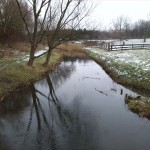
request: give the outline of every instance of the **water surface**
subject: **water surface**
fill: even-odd
[[[104,72],[102,68],[93,61],[77,59],[78,60],[67,60],[61,63],[54,72],[48,75],[42,80],[27,88],[14,93],[3,102],[0,106],[0,150],[150,150],[150,124],[149,120],[142,118],[128,110],[128,109],[124,101],[125,94],[136,96],[137,94],[112,81],[112,79]]]

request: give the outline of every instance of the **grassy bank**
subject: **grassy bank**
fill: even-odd
[[[5,95],[10,94],[8,93],[20,87],[26,86],[30,84],[32,82],[39,80],[43,75],[45,73],[48,71],[52,70],[57,64],[61,60],[62,56],[62,55],[55,52],[55,53],[52,54],[51,60],[46,68],[42,66],[42,62],[44,62],[45,58],[46,57],[43,57],[36,59],[33,67],[32,68],[27,66],[26,63],[27,62],[18,63],[14,63],[13,64],[14,60],[6,59],[1,60],[1,64],[3,64],[8,65],[2,69],[0,73],[0,100],[2,101]]]

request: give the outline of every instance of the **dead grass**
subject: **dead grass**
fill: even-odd
[[[84,45],[80,44],[72,43],[68,43],[66,44],[62,44],[57,47],[56,46],[56,51],[64,55],[64,56],[73,57],[83,58],[87,58],[87,56],[84,52]]]
[[[82,51],[83,49],[83,45],[79,44],[69,43],[65,44],[63,44],[59,45],[56,49],[59,49],[64,50],[68,52],[78,51]]]
[[[150,98],[145,98],[141,100],[133,100],[135,99],[131,100],[130,101],[128,104],[128,108],[132,111],[136,113],[141,117],[145,117],[149,119],[150,119]]]

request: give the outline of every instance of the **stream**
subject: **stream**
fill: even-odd
[[[150,150],[150,121],[145,118],[141,118],[136,114],[130,111],[124,101],[126,94],[133,96],[137,96],[140,95],[114,82],[105,72],[101,67],[92,60],[82,59],[70,59],[68,58],[61,63],[55,70],[54,72],[49,74],[44,78],[34,84],[13,93],[0,104],[0,150]]]

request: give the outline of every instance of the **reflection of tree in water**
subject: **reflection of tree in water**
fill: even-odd
[[[70,104],[69,108],[71,109],[73,113],[72,116],[74,116],[73,118],[73,122],[71,128],[70,145],[70,149],[72,150],[76,150],[87,149],[85,150],[99,149],[99,148],[101,145],[101,138],[99,132],[99,127],[97,127],[98,124],[96,123],[98,118],[99,121],[99,117],[95,117],[94,110],[92,111],[88,109],[88,107],[82,103],[83,97],[76,95],[73,99],[72,104]]]
[[[56,68],[55,72],[51,73],[51,79],[53,83],[55,86],[56,87],[58,87],[63,83],[69,78],[70,78],[70,77],[74,71],[76,71],[75,61],[76,62],[78,61],[81,65],[81,63],[85,64],[90,60],[88,59],[81,59],[73,58],[65,57],[64,60],[64,62]]]
[[[10,96],[6,97],[5,98],[0,104],[0,117],[4,116],[2,115],[6,116],[8,114],[15,114],[17,113],[26,107],[28,107],[29,106],[31,102],[30,101],[31,94],[30,93],[30,89],[28,88],[24,89],[23,89],[18,92],[17,91],[12,93]]]
[[[65,57],[64,55],[64,62],[70,62],[75,63],[73,62],[79,61],[79,63],[83,63],[85,64],[90,60],[88,58],[84,58],[80,59],[82,58],[79,59],[77,56],[77,58]]]
[[[53,83],[56,87],[60,86],[63,82],[69,78],[70,78],[71,74],[76,70],[74,63],[71,61],[67,61],[69,62],[64,62],[55,69],[57,70],[53,73],[51,73],[51,79]]]
[[[29,86],[31,90],[28,95],[28,96],[23,99],[29,98],[28,103],[30,107],[27,105],[29,109],[28,110],[27,116],[24,121],[24,125],[18,122],[10,129],[13,130],[15,126],[22,126],[20,132],[20,128],[16,129],[14,136],[9,134],[3,135],[3,130],[2,126],[3,124],[1,121],[0,132],[0,145],[3,150],[30,149],[36,150],[40,149],[49,150],[55,150],[59,149],[63,150],[68,149],[77,150],[83,147],[86,147],[86,144],[93,146],[92,139],[96,142],[95,135],[93,132],[93,119],[94,117],[85,110],[81,102],[81,97],[75,95],[73,102],[69,106],[64,106],[58,98],[56,94],[52,83],[49,74],[46,77],[47,84],[50,92],[46,94],[36,89],[34,85]],[[16,116],[20,110],[19,108],[18,112],[16,108]],[[91,124],[89,124],[89,116],[91,119]],[[11,144],[16,142],[16,144],[14,145]],[[46,102],[46,108],[44,105]],[[23,106],[20,108],[24,109]],[[12,115],[10,113],[10,118]],[[15,120],[12,120],[12,124],[13,122]],[[9,107],[7,110],[9,111]],[[20,96],[15,96],[18,97]],[[10,109],[11,111],[11,106]]]
[[[74,103],[70,104],[70,106],[65,106],[57,96],[51,80],[52,77],[54,83],[58,85],[66,80],[75,69],[75,65],[71,62],[67,62],[60,65],[60,71],[58,68],[58,73],[52,74],[51,77],[48,74],[45,79],[48,89],[48,93],[43,92],[33,85],[29,86],[31,90],[24,93],[26,96],[21,98],[28,101],[26,103],[21,100],[18,95],[16,99],[16,104],[20,99],[20,103],[24,102],[17,107],[14,115],[18,116],[13,120],[12,118],[12,123],[15,122],[17,126],[23,126],[20,128],[16,129],[14,138],[8,134],[4,137],[2,133],[2,125],[6,125],[2,122],[0,124],[0,143],[1,147],[5,147],[6,150],[11,149],[6,147],[11,144],[17,142],[14,146],[12,146],[11,150],[16,149],[33,149],[39,150],[37,149],[54,150],[59,149],[63,150],[68,149],[79,149],[82,147],[86,147],[87,142],[92,144],[92,138],[96,141],[95,136],[92,131],[94,121],[92,115],[85,116],[84,112],[88,114],[88,110],[83,110],[80,108],[84,108],[81,103],[81,97],[77,96],[73,99]],[[27,112],[22,117],[23,124],[14,120],[19,118],[19,112],[28,106]],[[10,112],[12,104],[6,104],[5,108],[7,108],[8,113]],[[91,118],[91,122],[89,125],[89,116]],[[10,129],[14,131],[14,126]],[[7,120],[7,118],[4,114],[5,119]],[[12,115],[13,114],[9,114],[11,118]],[[4,146],[7,142],[7,146]],[[58,77],[58,82],[57,80]]]
[[[37,142],[35,150],[36,149],[41,149],[46,145],[50,148],[45,148],[48,149],[57,149],[56,146],[56,141],[59,135],[57,129],[61,129],[61,127],[65,128],[65,129],[69,128],[69,127],[72,122],[72,118],[68,111],[63,110],[61,106],[61,104],[56,95],[49,75],[47,75],[46,78],[47,84],[49,88],[49,92],[48,95],[43,93],[37,89],[36,89],[34,85],[31,85],[30,88],[31,91],[21,91],[12,97],[11,95],[8,99],[9,100],[3,101],[5,102],[0,105],[1,110],[0,111],[0,148],[2,148],[8,150],[10,149],[8,145],[12,146],[12,150],[18,148],[15,148],[19,145],[14,145],[10,144],[15,142],[13,141],[17,141],[19,143],[17,138],[19,138],[20,142],[19,150],[22,149],[30,149]],[[10,131],[8,130],[13,130],[13,134],[18,134],[22,136],[20,138],[15,136],[12,138],[13,135],[6,133],[3,134],[3,131]],[[23,121],[20,115],[21,113],[22,110],[23,112],[26,107],[28,107],[27,112],[28,116],[26,117],[23,115],[24,120]],[[6,126],[6,124],[8,121],[10,125]],[[46,103],[48,104],[45,108],[44,104]],[[26,126],[26,130],[24,133],[25,125]],[[18,126],[20,128],[16,129],[14,129]],[[2,130],[4,126],[5,130]]]
[[[57,66],[54,72],[50,73],[51,79],[51,80],[53,83],[53,84],[55,87],[56,88],[63,84],[72,74],[76,69],[75,65],[74,65],[73,61],[64,61],[66,62],[62,62],[59,66]],[[39,81],[40,86],[46,87],[47,85],[47,79],[45,78]]]
[[[36,122],[37,122],[36,141],[39,141],[38,145],[36,148],[38,147],[40,149],[43,143],[43,140],[45,140],[45,137],[47,137],[49,149],[57,149],[56,146],[57,145],[56,143],[57,137],[56,132],[58,135],[58,131],[56,131],[57,126],[59,125],[59,128],[63,127],[68,128],[72,122],[72,118],[68,112],[64,110],[62,110],[61,105],[56,95],[49,75],[47,75],[46,78],[47,83],[49,88],[49,92],[48,96],[43,93],[35,88],[34,85],[31,85],[31,90],[33,102],[33,106],[31,107],[30,114],[30,118],[27,126],[26,135],[24,138],[23,146],[27,141],[28,139],[27,137],[29,133],[30,135],[31,126],[34,122],[35,125],[35,123],[33,120],[34,113],[33,109],[35,110]],[[41,97],[39,96],[44,97],[44,99],[48,101],[48,106],[50,111],[51,109],[51,113],[49,114],[45,111],[43,106],[42,105],[42,99],[38,98]],[[40,137],[44,136],[42,134],[43,130],[44,130],[48,131],[46,132],[43,139]],[[48,129],[45,129],[46,128]]]
[[[0,103],[0,150],[13,150],[14,138],[14,133],[18,134],[17,133],[19,128],[20,129],[25,125],[22,121],[20,117],[17,117],[17,120],[14,119],[16,119],[16,115],[20,113],[21,111],[30,106],[31,102],[30,99],[31,95],[30,93],[30,89],[26,88],[28,89],[23,89],[18,92],[15,92],[13,93],[9,96],[5,98],[3,102]]]

